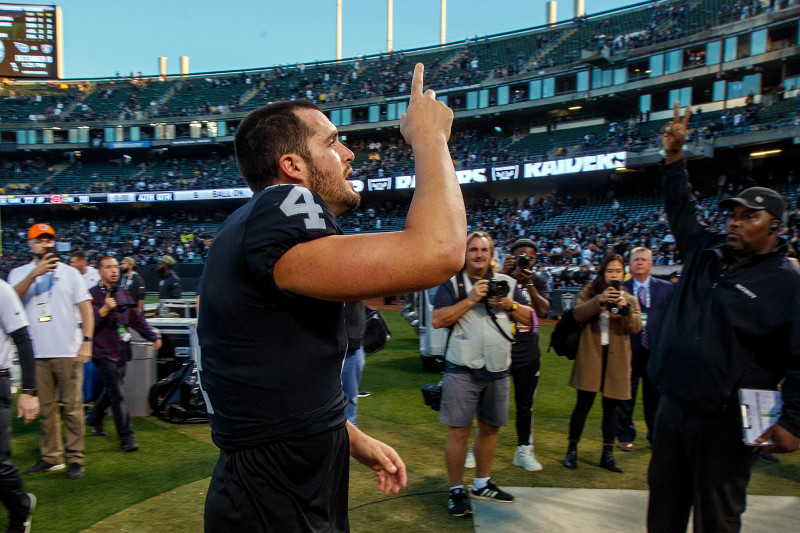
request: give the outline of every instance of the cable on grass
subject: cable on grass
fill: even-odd
[[[435,491],[428,491],[413,493],[405,494],[401,496],[390,497],[365,503],[348,509],[348,512],[351,512],[360,508],[368,506],[379,503],[396,500],[409,497],[433,494],[449,493],[449,490],[439,490]]]

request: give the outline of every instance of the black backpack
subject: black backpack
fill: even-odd
[[[376,309],[365,305],[365,329],[363,339],[363,344],[366,356],[371,355],[384,348],[391,338],[391,332],[382,314]]]
[[[548,353],[550,348],[554,349],[557,355],[565,357],[570,360],[574,360],[577,354],[581,334],[584,324],[578,322],[573,315],[573,309],[568,309],[557,323],[552,333]]]

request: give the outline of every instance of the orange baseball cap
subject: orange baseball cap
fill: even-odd
[[[47,234],[51,235],[55,238],[55,232],[51,226],[47,224],[43,223],[39,223],[33,225],[29,230],[28,235],[28,239],[34,239]]]

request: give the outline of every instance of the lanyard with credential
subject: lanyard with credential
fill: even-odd
[[[50,322],[52,319],[52,314],[48,304],[52,301],[52,291],[55,280],[55,270],[36,278],[34,285],[34,303],[38,313],[38,322]],[[39,297],[46,292],[46,301],[42,302]]]

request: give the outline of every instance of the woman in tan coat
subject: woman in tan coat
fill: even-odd
[[[622,473],[613,456],[613,447],[617,425],[617,409],[619,401],[630,398],[631,349],[628,335],[641,330],[640,307],[635,297],[618,289],[624,275],[624,259],[621,255],[611,254],[603,258],[597,277],[585,285],[578,294],[573,314],[577,321],[584,324],[569,384],[577,390],[577,402],[570,419],[569,434],[569,445],[564,464],[568,468],[577,469],[577,444],[580,439],[587,416],[597,392],[602,392],[602,419],[603,449],[600,466],[614,472]]]

